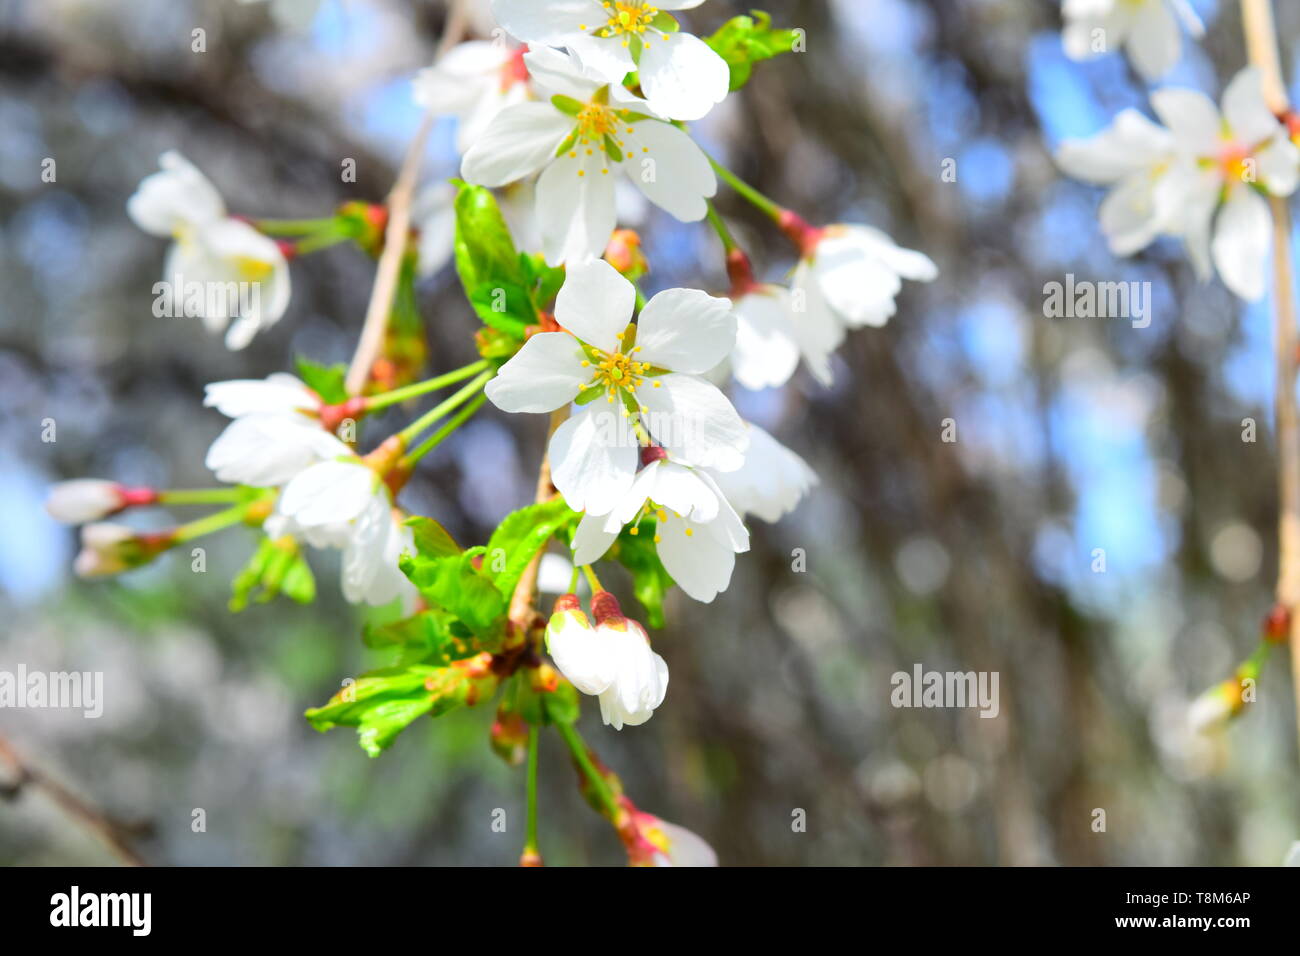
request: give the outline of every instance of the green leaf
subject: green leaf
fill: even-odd
[[[491,646],[503,634],[506,599],[488,576],[474,567],[475,559],[481,557],[484,548],[475,548],[457,555],[430,558],[420,554],[403,556],[400,563],[401,569],[430,603],[451,613],[463,623],[467,629],[482,640],[485,646]]]
[[[455,202],[456,220],[455,256],[457,271],[468,299],[483,322],[522,341],[526,327],[537,323],[538,318],[531,294],[531,278],[523,266],[506,222],[492,193],[487,188],[461,183]]]
[[[504,595],[512,594],[525,568],[552,536],[575,523],[581,516],[570,509],[561,497],[557,496],[549,501],[529,506],[512,513],[505,518],[494,532],[487,546],[483,567],[492,577],[497,589]]]
[[[655,525],[654,519],[646,518],[639,526],[635,535],[625,528],[606,556],[621,563],[632,574],[634,595],[645,611],[647,625],[660,630],[664,626],[663,605],[664,596],[674,583],[660,560],[654,543]]]
[[[445,667],[418,664],[381,669],[362,675],[356,682],[341,689],[326,705],[306,711],[306,716],[314,728],[323,732],[337,726],[356,726],[360,745],[372,758],[392,743],[398,734],[418,718],[426,714],[438,716],[456,707],[475,703],[495,689],[497,678],[490,673],[477,677],[468,669],[454,665]]]
[[[412,528],[415,545],[419,554],[431,557],[440,557],[459,554],[462,550],[442,525],[433,519],[421,516],[414,516],[405,521],[406,526]]]
[[[752,11],[752,16],[738,16],[731,19],[705,41],[727,63],[730,70],[730,89],[734,91],[743,87],[750,77],[754,63],[791,51],[801,35],[798,31],[787,29],[771,29],[771,16],[763,11]]]
[[[326,404],[337,404],[347,400],[348,394],[344,384],[348,367],[343,364],[327,366],[300,356],[295,359],[295,363],[299,377],[306,385],[318,394]]]
[[[251,600],[264,604],[282,593],[298,603],[311,603],[315,597],[315,582],[309,566],[292,537],[275,541],[263,535],[254,554],[232,582],[232,594],[229,604],[230,610],[237,613],[245,609]]]
[[[472,653],[473,649],[458,630],[464,632],[458,618],[444,608],[429,608],[401,620],[380,624],[367,625],[363,634],[363,642],[369,647],[379,650],[397,649],[401,651],[399,663],[445,665],[454,660],[461,659]]]

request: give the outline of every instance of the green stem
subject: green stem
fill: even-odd
[[[404,444],[408,444],[424,430],[456,408],[483,388],[496,372],[493,370],[486,370],[451,396],[424,414],[400,432]]]
[[[593,594],[598,592],[604,590],[596,574],[590,565],[582,565],[581,569],[592,589]]]
[[[338,232],[324,232],[316,235],[310,235],[294,243],[294,251],[299,256],[310,254],[350,240],[352,236]]]
[[[707,205],[708,220],[718,234],[726,253],[730,253],[739,248],[738,244],[733,234],[717,211],[713,203],[709,201]]]
[[[737,193],[767,215],[774,220],[779,220],[785,211],[782,207],[742,180],[711,157],[708,158],[717,175],[730,185]]]
[[[392,405],[397,404],[460,381],[488,367],[488,360],[483,359],[461,368],[427,380],[399,388],[389,392],[368,397],[366,401],[366,412],[374,412]]]
[[[404,456],[402,460],[402,467],[412,467],[418,460],[438,446],[444,440],[457,429],[483,405],[487,396],[480,394],[466,405],[418,447]]]
[[[294,235],[306,235],[324,232],[337,226],[339,220],[335,217],[311,219],[259,219],[251,221],[253,226],[265,234],[289,236]]]
[[[580,575],[580,568],[576,566],[573,569],[568,588],[568,593],[576,593]]]
[[[528,742],[527,778],[526,789],[527,811],[527,826],[525,851],[538,852],[537,819],[537,782],[539,733],[536,725],[530,725]]]
[[[183,505],[215,504],[236,502],[242,499],[244,492],[238,488],[224,487],[225,488],[200,489],[163,490],[158,492],[158,502],[162,504]]]
[[[244,520],[248,511],[248,504],[240,504],[176,527],[172,542],[177,545],[240,523]]]
[[[618,811],[617,801],[606,780],[592,763],[585,744],[576,730],[571,724],[557,722],[555,725],[569,749],[575,762],[592,787],[604,807],[611,821],[616,819]]]

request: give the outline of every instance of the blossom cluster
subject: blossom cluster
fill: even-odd
[[[597,697],[603,722],[617,729],[643,724],[665,700],[670,672],[642,626],[595,577],[597,563],[616,560],[634,571],[651,626],[661,626],[664,581],[700,602],[713,602],[731,583],[738,555],[750,550],[749,519],[777,522],[819,482],[808,463],[757,425],[742,419],[725,390],[730,378],[749,390],[785,385],[802,361],[817,382],[831,383],[833,355],[851,329],[882,326],[894,315],[903,280],[932,281],[935,263],[869,225],[813,225],[754,190],[702,151],[685,124],[706,118],[759,60],[792,49],[791,34],[772,30],[767,16],[736,18],[747,41],[732,48],[691,35],[674,16],[704,0],[494,0],[498,39],[463,41],[414,79],[414,98],[426,111],[456,119],[461,181],[430,187],[415,204],[416,230],[398,239],[415,247],[419,264],[398,274],[405,289],[453,259],[468,299],[485,324],[475,336],[481,360],[421,382],[401,370],[398,349],[365,367],[361,389],[346,374],[299,362],[299,373],[208,384],[204,404],[229,419],[206,453],[206,465],[225,487],[195,491],[127,488],[110,481],[82,479],[54,487],[47,506],[56,519],[84,525],[77,572],[93,577],[135,568],[185,541],[237,524],[259,527],[263,539],[235,588],[237,610],[253,592],[310,600],[314,592],[306,549],[341,552],[341,592],[352,604],[402,605],[393,643],[409,642],[412,628],[424,643],[397,668],[364,676],[351,694],[307,713],[315,726],[356,725],[365,748],[375,754],[415,717],[473,704],[511,680],[510,704],[539,699],[526,722],[573,724],[566,689]],[[319,220],[264,220],[231,216],[215,185],[180,153],[168,152],[128,202],[128,213],[145,231],[170,238],[164,283],[251,284],[260,292],[248,304],[199,314],[235,350],[282,317],[290,301],[289,261],[346,240],[379,257],[393,241],[390,207],[352,203]],[[488,402],[504,413],[549,413],[552,427],[538,500],[503,520],[487,547],[462,549],[433,519],[407,514],[397,497],[418,462]],[[723,246],[730,286],[725,295],[670,287],[646,299],[639,285],[649,266],[627,212],[644,202],[688,224],[709,219]],[[635,863],[683,860],[710,862],[713,854],[697,837],[634,808],[609,777],[590,780]],[[792,242],[798,260],[787,283],[762,281],[711,203],[722,181],[755,206]],[[366,415],[455,385],[456,392],[362,454],[356,428]],[[105,520],[130,508],[221,503],[228,508],[162,533],[143,534]],[[532,610],[538,563],[551,540],[566,546],[573,578],[548,620]],[[393,304],[385,347],[419,333]],[[589,618],[574,591],[581,572],[593,583]],[[520,716],[503,711],[498,720],[501,753]],[[714,46],[742,58],[742,78]]]

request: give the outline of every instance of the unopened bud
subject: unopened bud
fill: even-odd
[[[614,231],[605,250],[605,259],[620,273],[632,281],[636,281],[650,271],[648,262],[642,250],[641,239],[635,231],[627,229]]]

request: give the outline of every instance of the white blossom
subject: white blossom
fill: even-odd
[[[726,97],[731,76],[727,63],[704,42],[690,33],[680,31],[670,12],[698,7],[704,0],[620,0],[602,3],[598,0],[494,0],[493,11],[504,28],[525,43],[567,47],[588,71],[609,83],[621,83],[627,74],[635,71],[652,110],[671,119],[691,121],[701,118]]]
[[[1189,34],[1198,38],[1204,34],[1204,25],[1186,0],[1065,0],[1061,10],[1064,20],[1063,43],[1067,56],[1075,60],[1087,60],[1101,54],[1124,48],[1135,68],[1146,80],[1155,80],[1167,73],[1180,60],[1182,44],[1180,21]]]
[[[550,98],[547,102],[524,102],[501,111],[463,157],[462,177],[469,182],[496,188],[541,173],[536,186],[536,214],[546,260],[553,265],[601,255],[616,226],[617,205],[615,183],[622,170],[649,200],[682,221],[700,221],[707,213],[706,199],[716,194],[717,180],[707,158],[686,132],[656,117],[649,105],[623,88],[588,78],[568,56],[544,47],[524,55],[535,85]]]
[[[211,182],[181,154],[171,150],[160,157],[161,171],[145,178],[127,203],[129,216],[147,233],[173,238],[163,271],[171,307],[198,315],[212,333],[226,329],[226,346],[233,350],[244,348],[258,331],[274,324],[285,313],[290,297],[289,267],[277,243],[245,222],[229,217],[223,201]],[[191,285],[204,294],[190,295]],[[213,311],[215,301],[224,306]]]

